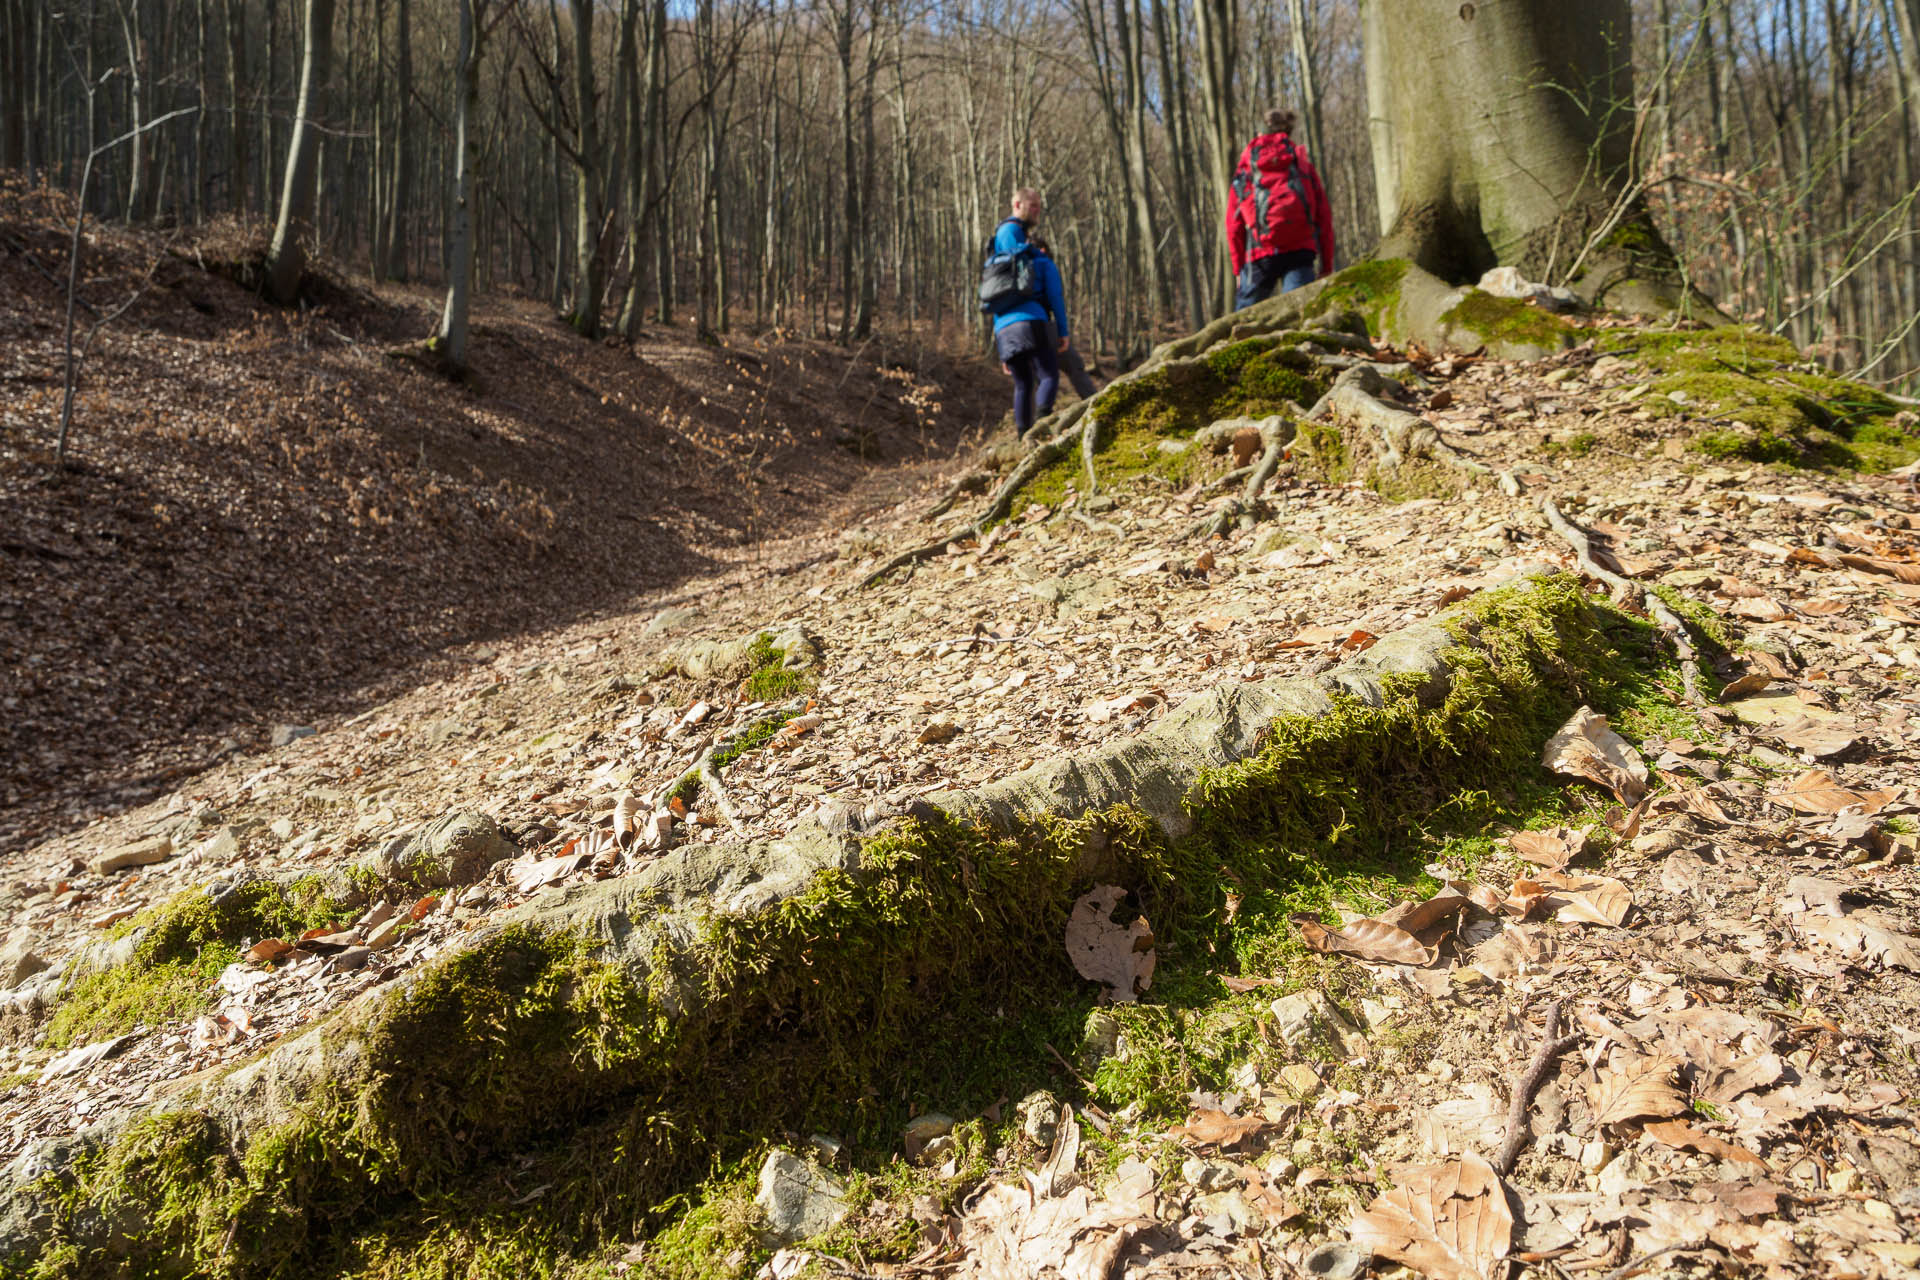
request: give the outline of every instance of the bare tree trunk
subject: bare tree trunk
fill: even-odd
[[[398,0],[395,21],[396,58],[395,83],[396,106],[394,113],[390,166],[386,183],[387,201],[381,237],[384,250],[383,274],[389,279],[404,280],[408,277],[407,229],[410,216],[414,180],[412,154],[410,150],[411,106],[413,72],[412,55],[410,0]]]
[[[1212,291],[1215,315],[1231,306],[1234,286],[1224,267],[1226,259],[1223,233],[1233,170],[1239,143],[1233,116],[1239,15],[1237,0],[1195,0],[1194,12],[1201,49],[1201,83],[1208,175],[1212,181],[1213,247],[1216,285]]]
[[[458,373],[469,368],[469,302],[474,254],[473,195],[478,143],[474,127],[478,111],[479,67],[486,0],[458,0],[458,43],[455,63],[454,174],[448,241],[448,288],[436,344],[445,361]]]
[[[1317,76],[1312,57],[1308,13],[1305,0],[1288,0],[1291,51],[1300,81],[1300,99],[1299,108],[1309,153],[1316,164],[1324,165],[1328,158],[1323,148],[1323,136]]]
[[[226,0],[223,9],[225,25],[229,144],[229,190],[231,203],[236,213],[244,214],[249,207],[248,161],[246,141],[247,123],[243,114],[245,40],[244,8],[240,0]]]
[[[1364,9],[1368,88],[1377,198],[1384,232],[1381,255],[1406,257],[1446,281],[1470,281],[1495,264],[1513,264],[1532,280],[1566,276],[1578,263],[1577,289],[1596,300],[1638,311],[1669,309],[1685,295],[1676,280],[1673,258],[1649,219],[1630,170],[1632,82],[1628,0],[1594,0],[1574,7],[1557,0],[1489,0],[1455,9],[1407,0],[1372,0]]]
[[[599,168],[602,160],[595,95],[592,40],[593,0],[569,0],[573,31],[573,71],[577,125],[572,158],[575,178],[575,266],[572,326],[589,339],[599,337],[605,265],[600,242],[602,204]]]
[[[315,120],[329,69],[335,0],[307,0],[301,85],[275,233],[266,263],[269,291],[283,305],[296,299],[305,264],[305,237],[310,232],[309,220],[314,197],[316,158],[319,136]]]

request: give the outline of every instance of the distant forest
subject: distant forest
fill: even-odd
[[[0,165],[75,192],[92,153],[88,216],[173,228],[232,221],[238,238],[264,239],[281,211],[304,83],[311,83],[312,207],[293,211],[327,258],[380,278],[444,282],[453,235],[462,65],[472,70],[468,148],[475,289],[531,292],[592,335],[662,323],[789,330],[859,341],[881,327],[955,342],[978,333],[972,300],[979,250],[1017,183],[1041,187],[1079,331],[1101,351],[1136,356],[1153,337],[1199,325],[1226,303],[1217,155],[1236,152],[1267,106],[1293,107],[1334,202],[1343,265],[1367,254],[1379,237],[1359,9],[1354,0],[770,0],[0,0]],[[1916,155],[1920,141],[1920,0],[1634,0],[1634,113],[1634,179],[1693,279],[1731,313],[1780,331],[1836,367],[1904,388],[1920,378]]]

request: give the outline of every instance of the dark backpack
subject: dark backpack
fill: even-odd
[[[999,315],[1021,304],[1035,300],[1040,295],[1032,247],[1026,244],[1010,253],[996,252],[991,237],[986,245],[978,297],[982,312]]]

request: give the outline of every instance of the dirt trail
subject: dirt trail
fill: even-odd
[[[469,648],[435,680],[278,750],[242,750],[152,804],[33,847],[7,890],[10,935],[54,963],[183,888],[271,873],[334,875],[438,817],[484,814],[513,846],[477,884],[387,897],[277,965],[222,968],[212,1001],[119,1028],[69,1021],[57,1046],[27,1035],[56,986],[46,978],[16,998],[17,1076],[0,1101],[0,1144],[9,1154],[96,1116],[163,1097],[171,1081],[241,1060],[371,988],[416,971],[502,911],[648,865],[664,845],[786,833],[806,819],[858,831],[952,788],[1006,776],[1138,729],[1212,686],[1336,668],[1379,638],[1496,586],[1584,566],[1542,500],[1590,536],[1605,569],[1660,588],[1690,622],[1711,703],[1687,707],[1675,673],[1667,711],[1620,724],[1652,784],[1642,808],[1564,775],[1555,834],[1493,842],[1432,874],[1459,887],[1444,938],[1348,926],[1316,967],[1229,972],[1204,1017],[1244,1016],[1254,1050],[1166,1067],[1185,1125],[1099,1076],[1059,1075],[1102,1136],[1101,1162],[1017,1139],[982,1156],[1003,1181],[1053,1155],[1045,1190],[944,1199],[960,1165],[931,1163],[912,1253],[892,1274],[1049,1275],[1101,1250],[1220,1276],[1257,1273],[1354,1234],[1385,1259],[1409,1256],[1384,1223],[1457,1214],[1489,1185],[1512,1190],[1520,1221],[1475,1237],[1473,1267],[1519,1255],[1529,1275],[1608,1272],[1665,1251],[1787,1275],[1901,1275],[1918,1255],[1920,1148],[1910,1140],[1920,989],[1913,840],[1920,711],[1920,508],[1906,479],[1717,462],[1688,447],[1725,420],[1718,406],[1653,394],[1657,369],[1586,348],[1532,364],[1426,359],[1405,400],[1475,467],[1402,502],[1330,472],[1334,441],[1302,444],[1275,475],[1264,516],[1213,540],[1187,535],[1232,500],[1218,484],[1257,442],[1154,451],[1089,494],[1069,474],[982,537],[865,588],[870,571],[931,533],[932,477],[906,502],[760,547],[757,562],[703,579],[685,601],[622,609]],[[1507,1097],[1543,1042],[1550,1002],[1576,1039],[1542,1067],[1529,1140],[1504,1183],[1480,1174],[1508,1136]],[[1336,994],[1350,1023],[1266,1002],[1305,986]],[[907,1205],[881,1199],[855,1237],[896,1242]],[[101,874],[92,860],[145,842],[160,860]],[[1122,1009],[1123,1040],[1146,1047],[1165,1023]],[[1327,905],[1352,922],[1391,905],[1363,894]],[[768,1275],[798,1274],[804,1248],[774,1256]],[[971,1121],[988,1099],[930,1099]],[[746,1242],[715,1274],[765,1257]],[[373,944],[393,910],[411,926]]]
[[[636,345],[582,343],[533,303],[491,303],[475,319],[477,381],[457,388],[394,353],[431,330],[438,300],[429,290],[323,281],[314,306],[280,311],[198,264],[224,252],[221,242],[171,246],[155,236],[95,228],[85,248],[82,297],[107,312],[152,273],[146,293],[93,343],[81,377],[71,472],[55,476],[49,464],[61,393],[61,296],[43,272],[67,251],[55,209],[12,188],[0,193],[0,663],[10,674],[0,713],[0,852],[20,849],[74,823],[163,794],[213,761],[264,744],[274,723],[323,724],[463,667],[450,648],[510,639],[641,600],[688,592],[756,561],[768,534],[824,523],[845,528],[881,493],[999,414],[997,373],[906,346],[849,351],[804,340],[703,345],[682,331],[654,327]]]

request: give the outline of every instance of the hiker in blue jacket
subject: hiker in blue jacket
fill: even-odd
[[[1058,353],[1069,346],[1070,332],[1060,275],[1045,255],[1031,254],[1035,298],[1013,304],[993,314],[996,351],[1004,369],[1014,380],[1014,414],[1017,431],[1024,437],[1038,416],[1051,411],[1058,387],[1059,375]],[[1045,208],[1038,192],[1024,187],[1014,194],[1012,214],[997,227],[991,247],[994,254],[1014,254],[1028,249],[1029,232]],[[1051,319],[1053,336],[1047,331]]]

